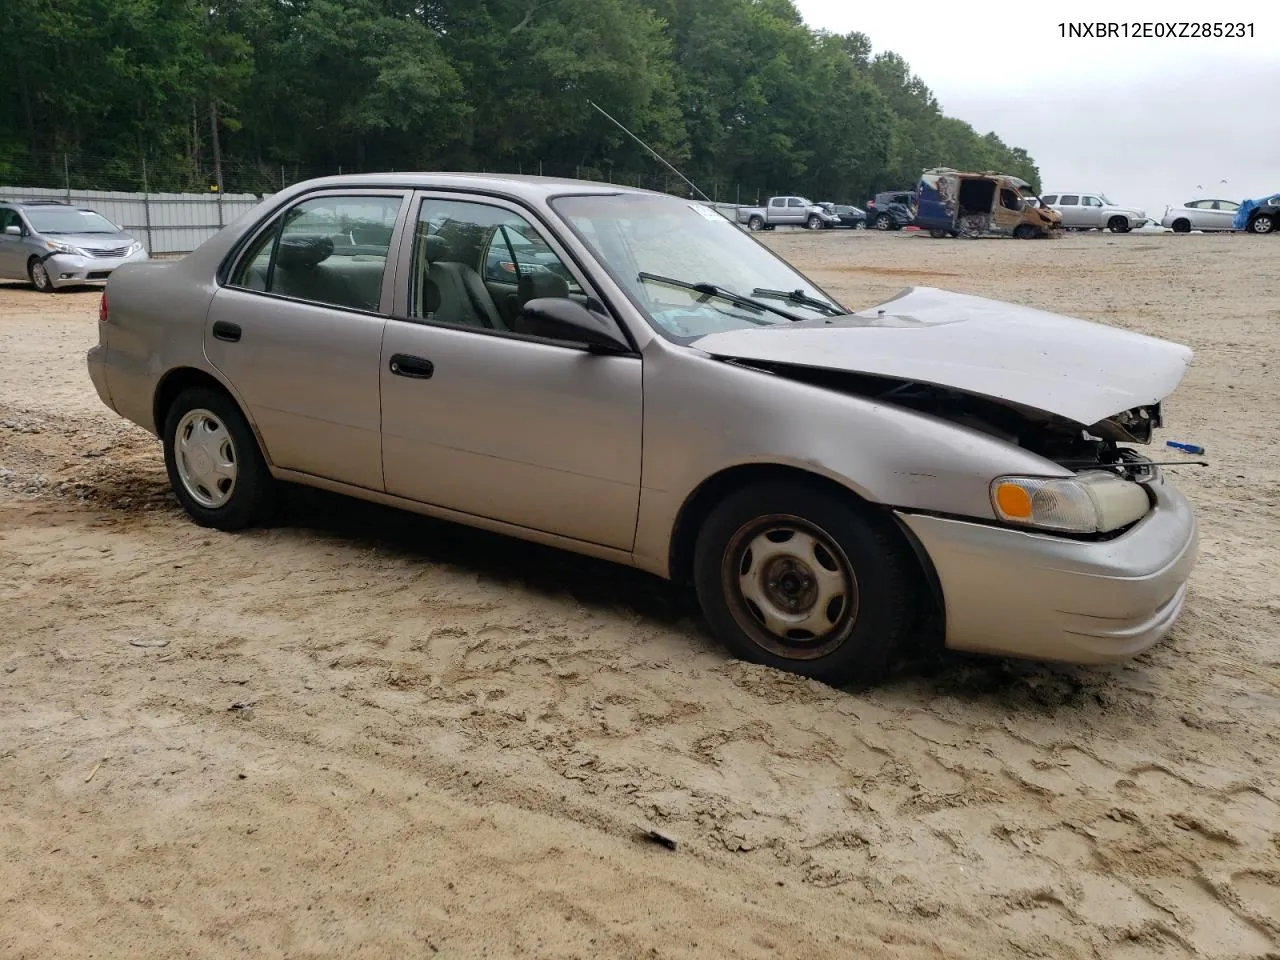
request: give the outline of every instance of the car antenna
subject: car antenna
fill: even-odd
[[[714,206],[714,202],[689,179],[642,140],[592,100],[588,99],[588,103],[596,110],[617,126],[625,133],[639,144],[655,158],[674,173],[698,194],[706,202]]]

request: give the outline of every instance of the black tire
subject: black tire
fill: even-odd
[[[887,213],[882,213],[876,216],[874,223],[875,228],[882,231],[886,231],[892,229],[894,225],[892,217]]]
[[[695,588],[711,632],[739,658],[838,685],[874,683],[881,678],[917,620],[922,575],[912,553],[892,521],[872,508],[820,485],[801,481],[772,481],[746,487],[731,493],[711,512],[699,532],[694,557]],[[801,542],[791,538],[778,541],[764,532],[771,529],[780,535],[788,524],[823,548],[807,551],[813,563],[826,569],[825,577],[844,580],[844,593],[822,605],[822,588],[813,576],[787,566],[792,561],[781,555],[755,569],[753,545]],[[799,603],[812,601],[798,612],[818,618],[827,631],[808,638],[778,635],[765,625],[766,614],[743,593],[742,582],[758,579],[751,589]],[[788,575],[798,593],[786,593]]]
[[[1190,221],[1186,218],[1179,218],[1174,221],[1172,225],[1172,230],[1176,233],[1189,233],[1191,229]]]
[[[1113,216],[1108,220],[1107,228],[1114,233],[1127,233],[1131,230],[1128,220],[1122,216]]]
[[[1274,218],[1268,214],[1258,214],[1249,223],[1248,228],[1250,232],[1263,235],[1276,232]]]
[[[808,218],[805,225],[808,230],[816,230],[822,227],[823,225],[821,218],[815,214],[811,214]]]
[[[1013,237],[1020,239],[1034,239],[1038,236],[1038,232],[1034,227],[1029,224],[1020,224],[1013,230]]]
[[[37,257],[32,256],[28,262],[28,276],[34,288],[38,291],[44,293],[54,293],[55,289],[52,280],[49,276],[43,262]]]
[[[758,231],[764,226],[764,220],[759,216],[751,216],[748,221],[748,229],[753,232]]]
[[[929,232],[930,237],[936,239],[945,239],[953,236],[949,231],[938,229],[930,229]]]
[[[273,504],[274,483],[253,433],[236,403],[225,393],[205,386],[184,390],[172,403],[165,416],[162,436],[166,470],[172,487],[183,508],[197,524],[225,531],[235,531],[254,525],[267,517]],[[190,486],[183,476],[185,470],[190,478],[196,471],[184,456],[183,467],[179,466],[179,427],[184,426],[184,434],[204,427],[214,421],[224,429],[230,462],[234,465],[234,476],[228,488],[221,489],[212,484],[203,487],[193,478]],[[204,424],[187,429],[183,424],[189,413],[197,416],[201,411],[209,415]],[[201,503],[201,488],[213,495]],[[225,495],[225,502],[208,502]]]

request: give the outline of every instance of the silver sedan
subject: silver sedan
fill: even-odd
[[[302,483],[635,566],[694,586],[710,628],[737,656],[836,683],[874,681],[924,615],[940,614],[951,648],[1093,664],[1131,656],[1159,640],[1179,617],[1196,552],[1197,526],[1187,501],[1139,449],[1161,425],[1161,403],[1181,380],[1192,353],[1183,346],[1038,310],[917,287],[882,305],[852,312],[711,208],[681,199],[609,185],[531,178],[399,173],[306,181],[272,197],[181,261],[121,267],[109,281],[88,369],[103,401],[160,437],[173,490],[196,523],[233,531],[262,520],[285,480]]]

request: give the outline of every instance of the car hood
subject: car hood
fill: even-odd
[[[108,234],[93,233],[89,234],[45,234],[51,239],[88,250],[110,250],[131,245],[134,241],[133,237],[124,233]]]
[[[1004,302],[929,288],[911,288],[886,303],[852,315],[711,334],[697,339],[690,345],[717,357],[856,373],[921,382],[1021,405],[1089,426],[1123,412],[1159,402],[1174,390],[1184,375],[1193,352],[1185,346],[1098,324]]]

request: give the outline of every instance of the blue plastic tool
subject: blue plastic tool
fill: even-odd
[[[1204,447],[1197,445],[1169,440],[1166,445],[1171,448],[1179,450],[1192,455],[1203,455],[1205,451]]]

